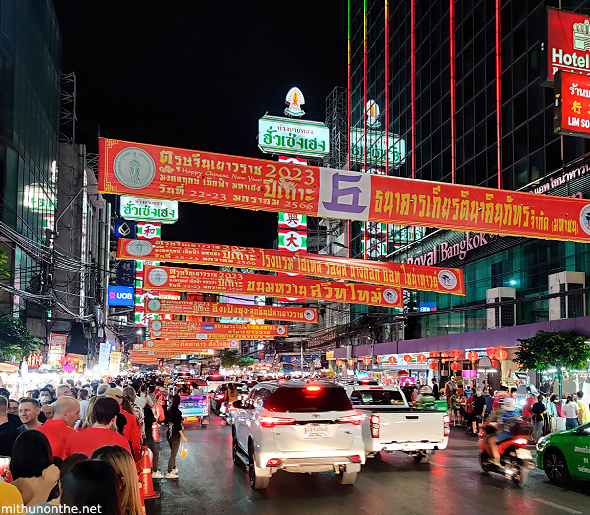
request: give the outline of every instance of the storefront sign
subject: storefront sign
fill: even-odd
[[[120,216],[128,220],[133,220],[149,222],[170,223],[175,223],[178,219],[178,201],[173,200],[153,199],[124,195],[120,197]]]
[[[65,355],[68,334],[63,334],[51,333],[49,342],[48,359],[49,364],[53,365],[60,362],[60,361]]]
[[[318,319],[317,309],[249,305],[224,303],[197,302],[185,301],[171,301],[160,298],[146,301],[145,306],[146,312],[164,314],[162,313],[180,314],[192,316],[202,316],[224,318],[247,318],[261,320],[272,320],[293,321],[309,323],[317,323]]]
[[[405,264],[344,258],[325,255],[294,253],[286,251],[185,242],[162,241],[118,240],[117,259],[141,259],[203,265],[230,266],[275,272],[284,272],[380,285],[393,288],[404,288],[465,295],[465,288],[462,270],[431,267],[439,260],[419,262]],[[490,240],[491,236],[477,236],[477,243]],[[476,238],[468,236],[469,248],[473,247]],[[270,280],[272,276],[263,276]]]
[[[409,257],[405,262],[409,264],[414,264],[431,266],[451,258],[457,258],[462,261],[466,259],[469,252],[497,240],[497,236],[494,235],[480,234],[473,235],[469,232],[465,232],[465,239],[458,243],[452,244],[443,241],[439,246],[435,245],[427,252],[414,257]]]
[[[330,137],[329,130],[323,122],[307,121],[271,116],[263,116],[258,123],[258,146],[262,152],[273,154],[285,154],[310,157],[322,157],[328,155],[330,151]]]
[[[525,237],[590,242],[590,204],[580,199],[538,196],[514,191],[408,179],[276,162],[100,138],[99,192],[114,194],[131,194],[153,198],[165,198],[197,203],[278,212],[287,212],[314,216],[478,232]]]
[[[588,138],[590,137],[590,77],[562,71],[558,71],[555,76],[555,95],[556,101],[555,105],[554,128],[554,132],[567,135],[571,135]]]
[[[308,347],[316,347],[334,341],[339,334],[342,334],[343,330],[343,326],[339,326],[322,330],[311,334],[308,343]]]
[[[239,338],[248,335],[260,337],[288,336],[288,327],[283,325],[270,325],[236,324],[208,323],[186,321],[166,321],[154,320],[149,323],[149,329],[152,336],[157,336],[157,332],[163,334],[178,332],[201,334],[222,335],[220,334],[229,335],[233,338]]]
[[[131,286],[120,286],[108,285],[108,306],[134,306],[134,288]]]
[[[581,163],[578,161],[575,165],[571,165],[563,168],[557,176],[553,177],[549,177],[540,184],[535,185],[530,191],[532,193],[542,194],[566,184],[578,178],[589,174],[590,170],[590,163]],[[577,196],[579,199],[584,197],[577,193],[571,197]]]
[[[548,59],[547,82],[553,81],[557,71],[561,70],[578,74],[590,75],[590,16],[549,8],[548,13]]]
[[[109,361],[111,349],[111,343],[108,339],[104,342],[100,343],[99,351],[98,370],[107,370],[109,365]]]
[[[406,158],[406,150],[405,141],[399,135],[377,131],[358,129],[352,129],[350,136],[350,145],[351,161],[362,164],[369,163],[373,166],[393,166],[395,169],[405,162]]]
[[[151,223],[137,222],[137,238],[140,239],[150,240],[152,241],[161,239],[161,224],[157,223]]]
[[[120,370],[121,357],[121,353],[119,352],[111,352],[110,354],[109,371],[111,374],[118,374]]]
[[[284,355],[280,357],[283,363],[292,365],[301,366],[301,354],[296,354],[294,355]],[[313,363],[316,366],[321,366],[321,355],[304,355],[303,358],[305,365],[309,365]]]
[[[355,303],[391,307],[403,307],[401,289],[355,283],[321,281],[298,278],[228,272],[219,272],[205,270],[150,266],[145,269],[145,285],[149,288],[177,291],[195,291],[207,293],[232,293],[252,295],[258,294],[273,297],[293,296],[313,300],[324,300],[343,303]]]

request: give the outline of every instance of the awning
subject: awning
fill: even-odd
[[[5,373],[11,373],[18,372],[19,370],[19,365],[18,363],[10,362],[0,362],[0,372]]]

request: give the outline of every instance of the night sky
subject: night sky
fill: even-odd
[[[306,119],[324,121],[326,97],[334,87],[347,85],[347,3],[343,0],[302,1],[296,2],[193,0],[147,0],[87,1],[53,0],[63,38],[63,73],[75,72],[77,79],[77,142],[86,144],[89,152],[97,153],[97,131],[103,137],[244,156],[264,158],[256,143],[257,119],[266,114],[283,115],[285,94],[293,86],[299,87],[305,98]],[[162,239],[271,248],[277,232],[277,214],[181,203],[179,223],[164,227]]]

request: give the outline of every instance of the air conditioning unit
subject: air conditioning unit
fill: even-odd
[[[487,308],[487,329],[514,326],[516,325],[516,304],[509,304],[495,307]],[[511,287],[499,287],[486,290],[486,298],[488,304],[498,303],[511,300],[516,298],[516,289]]]
[[[549,299],[549,320],[555,320],[585,316],[585,293],[581,292],[578,294],[573,294],[561,296]],[[576,290],[581,290],[585,288],[585,272],[566,271],[548,275],[549,293],[569,292]]]

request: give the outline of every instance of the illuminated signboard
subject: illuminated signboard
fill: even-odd
[[[573,13],[550,8],[548,11],[547,82],[553,81],[557,71],[561,70],[578,74],[590,75],[590,16]]]
[[[57,206],[54,193],[50,190],[46,190],[41,184],[32,184],[24,186],[24,205],[30,210],[36,212],[47,213],[54,212]]]
[[[142,221],[146,222],[175,223],[178,219],[178,201],[174,200],[154,199],[122,195],[120,199],[120,216],[125,219]]]
[[[558,71],[555,76],[555,93],[556,101],[555,105],[554,128],[556,133],[577,136],[586,138],[590,138],[590,77],[562,71]]]
[[[397,168],[406,161],[406,148],[405,141],[399,135],[388,133],[375,131],[359,129],[352,128],[350,136],[350,145],[351,161],[359,163],[364,163],[366,153],[366,161],[372,165],[387,166]]]
[[[109,306],[134,306],[134,290],[132,286],[112,286],[112,285],[108,287],[108,302]]]
[[[285,114],[290,117],[299,118],[305,115],[305,112],[301,109],[301,105],[305,104],[305,100],[303,95],[300,89],[296,87],[292,87],[289,91],[286,96],[285,102],[288,106],[284,111]]]
[[[262,152],[274,154],[280,153],[312,157],[322,157],[330,153],[330,137],[329,130],[323,122],[307,121],[270,116],[265,116],[259,119],[258,130],[258,144]]]
[[[161,239],[161,224],[157,223],[151,223],[137,222],[137,239],[157,240]]]

